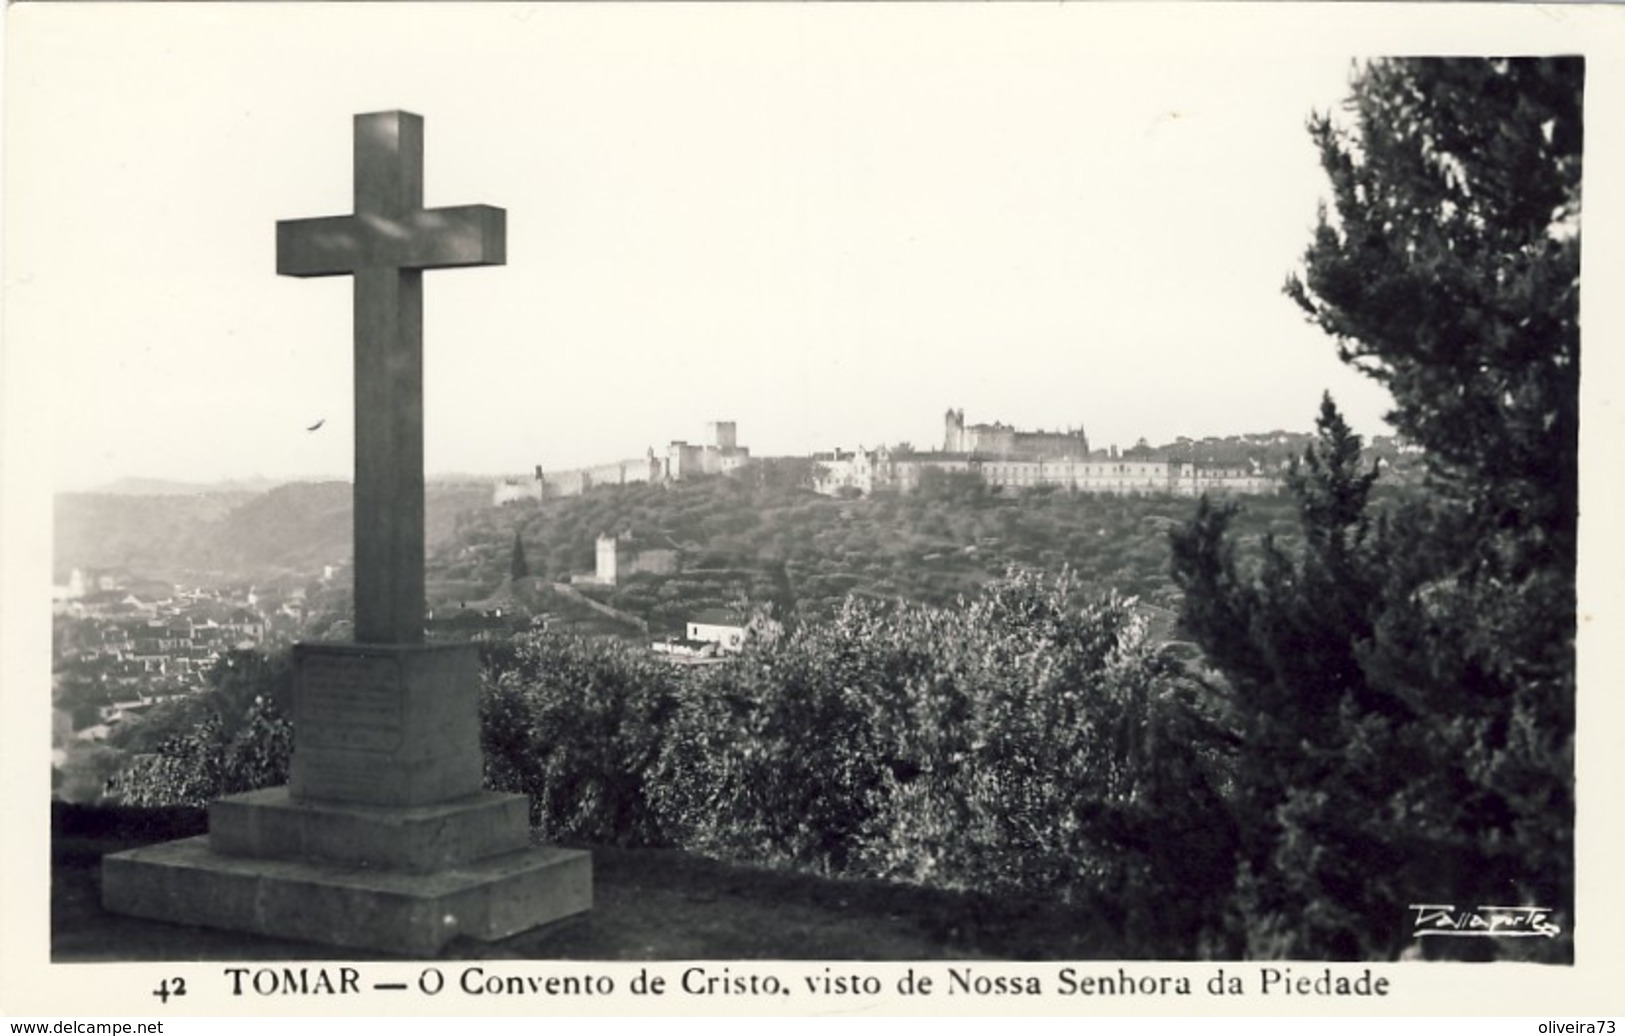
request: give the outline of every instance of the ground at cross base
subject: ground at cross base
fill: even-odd
[[[448,959],[676,960],[934,960],[969,959],[1057,960],[1116,959],[1138,955],[1107,933],[1097,916],[1046,902],[937,891],[877,882],[836,880],[723,863],[676,851],[593,847],[595,904],[591,914],[493,943],[456,939],[439,956]],[[51,955],[54,962],[332,959],[332,947],[156,922],[110,914],[100,906],[100,861],[103,854],[203,832],[202,811],[177,811],[133,823],[110,813],[70,809],[56,811],[52,836]]]

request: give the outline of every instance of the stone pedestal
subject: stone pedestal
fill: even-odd
[[[472,645],[385,646],[302,644],[294,648],[297,684],[295,711],[296,748],[291,765],[289,789],[293,798],[313,802],[340,802],[384,806],[424,805],[472,795],[481,789],[483,767],[479,739],[477,649]]]
[[[117,913],[320,942],[348,948],[432,954],[458,934],[489,941],[591,909],[592,892],[589,853],[530,845],[527,799],[481,790],[477,658],[473,645],[301,645],[296,648],[295,746],[289,785],[231,796],[210,805],[210,835],[113,854],[103,862],[103,906]]]

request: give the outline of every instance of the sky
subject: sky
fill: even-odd
[[[86,489],[124,477],[183,479],[350,477],[353,423],[349,279],[275,276],[275,220],[349,213],[352,114],[400,107],[426,119],[426,205],[493,204],[508,210],[508,265],[425,275],[426,469],[503,475],[609,461],[703,436],[706,421],[730,420],[758,456],[894,443],[940,446],[944,409],[1027,428],[1084,427],[1095,445],[1311,427],[1322,392],[1330,390],[1360,433],[1384,433],[1385,390],[1336,361],[1335,347],[1283,294],[1328,192],[1304,123],[1345,98],[1353,59],[1421,39],[1469,49],[1490,18],[1397,37],[1327,11],[1258,11],[1017,5],[56,5],[11,8],[7,76],[6,348],[14,395],[50,410],[31,426],[55,489]]]

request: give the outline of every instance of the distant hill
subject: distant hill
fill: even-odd
[[[283,484],[266,492],[208,492],[189,494],[64,493],[55,497],[53,570],[60,581],[74,568],[123,571],[135,575],[204,582],[316,574],[323,565],[347,562],[352,552],[352,486],[346,481]],[[426,493],[426,535],[431,546],[453,535],[460,513],[490,504],[489,486],[429,483]]]
[[[279,480],[263,478],[240,479],[214,483],[199,483],[147,478],[123,478],[88,491],[89,495],[160,496],[218,494],[243,494],[265,492],[283,483]]]
[[[207,539],[199,544],[195,557],[205,568],[237,572],[280,570],[317,573],[323,565],[341,562],[351,554],[352,487],[348,482],[291,483],[249,500],[223,516],[209,531]]]
[[[186,567],[195,557],[199,544],[209,539],[209,530],[233,510],[254,498],[255,494],[224,492],[182,495],[127,495],[112,493],[65,493],[56,495],[53,516],[53,578],[63,582],[72,569],[124,570],[143,575],[161,576]]]

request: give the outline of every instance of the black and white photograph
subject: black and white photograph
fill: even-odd
[[[74,3],[29,0],[5,12],[2,736],[5,829],[2,1013],[14,1016],[333,1013],[680,1014],[1620,1014],[1620,821],[1618,481],[1619,300],[1625,19],[1601,5]]]

